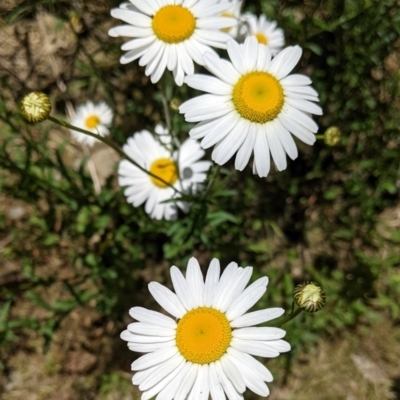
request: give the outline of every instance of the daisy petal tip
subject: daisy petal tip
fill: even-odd
[[[118,37],[118,35],[115,29],[114,28],[110,28],[108,32],[108,35],[112,37]]]

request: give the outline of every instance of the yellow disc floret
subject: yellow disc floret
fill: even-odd
[[[284,95],[282,87],[279,81],[273,76],[266,72],[251,72],[242,76],[234,86],[232,100],[237,111],[242,117],[256,123],[264,123],[275,119],[282,109],[284,102]]]
[[[176,163],[172,160],[168,158],[160,158],[153,162],[150,168],[150,172],[159,177],[170,184],[174,184],[178,178],[178,171]],[[150,177],[152,183],[158,187],[166,189],[167,185],[154,177]]]
[[[220,359],[228,348],[232,338],[232,331],[229,322],[224,313],[209,307],[199,307],[186,313],[178,323],[176,335],[176,344],[183,357],[188,361],[199,364],[206,364],[211,363]]]
[[[196,20],[192,13],[186,8],[179,5],[169,5],[163,7],[153,16],[152,27],[156,36],[162,41],[168,43],[178,43],[190,38],[194,31],[196,26]]]
[[[261,33],[257,33],[256,35],[255,33],[255,36],[259,43],[262,44],[266,45],[268,44],[268,40],[266,36],[265,35]]]
[[[98,117],[99,116],[93,115],[86,118],[85,124],[88,129],[94,129],[98,126],[100,122],[100,118]]]

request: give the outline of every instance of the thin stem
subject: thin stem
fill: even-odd
[[[323,140],[325,137],[325,135],[324,134],[319,134],[315,136],[317,138],[315,139],[319,139]]]
[[[298,308],[297,310],[293,312],[284,319],[284,320],[277,324],[278,327],[280,327],[284,325],[286,323],[290,321],[300,314],[303,310],[302,308]]]
[[[166,122],[167,128],[170,134],[171,134],[172,129],[170,112],[166,92],[166,85],[165,80],[166,82],[166,77],[164,77],[163,82],[160,82],[160,90],[162,103]]]
[[[208,183],[206,190],[204,191],[201,199],[203,200],[211,189],[219,172],[221,168],[221,166],[217,164],[213,171],[212,175]]]
[[[163,184],[172,188],[174,192],[179,193],[182,197],[184,194],[169,183],[160,177],[154,174],[141,166],[131,158],[115,143],[109,139],[100,135],[96,134],[74,126],[66,122],[50,116],[47,119],[53,122],[69,129],[77,131],[90,136],[104,143],[110,147],[118,153],[121,157],[126,159],[134,165],[139,169],[147,174],[163,183]]]

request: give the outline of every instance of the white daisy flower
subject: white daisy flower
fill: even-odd
[[[243,1],[239,0],[219,0],[218,4],[229,4],[230,8],[222,13],[221,12],[221,16],[236,19],[238,23],[234,26],[230,28],[223,28],[222,30],[227,33],[232,37],[236,39],[237,39],[239,30],[240,29],[241,11],[243,3]]]
[[[206,179],[208,170],[211,164],[207,161],[197,161],[205,154],[197,141],[188,139],[181,145],[179,151],[172,153],[153,137],[150,132],[144,130],[131,137],[123,147],[124,152],[141,166],[170,184],[175,188],[184,193],[193,193],[201,189],[201,185]],[[145,203],[145,212],[155,219],[164,219],[170,220],[177,218],[177,206],[187,213],[189,204],[178,201],[174,202],[162,202],[175,198],[177,194],[174,189],[138,168],[127,160],[122,160],[119,165],[118,173],[120,186],[126,187],[124,192],[128,202],[137,207]]]
[[[273,56],[277,54],[281,50],[285,43],[284,35],[283,30],[277,27],[277,21],[268,21],[265,15],[261,14],[259,18],[255,15],[251,13],[247,13],[243,15],[243,20],[248,27],[246,34],[246,37],[251,36],[255,36],[259,43],[268,46]]]
[[[194,74],[194,61],[203,66],[202,54],[206,51],[213,51],[210,46],[225,49],[229,35],[219,30],[233,26],[238,22],[232,18],[220,17],[221,13],[229,9],[229,4],[216,4],[216,0],[130,0],[131,5],[124,3],[117,8],[111,10],[111,15],[129,24],[118,26],[109,30],[109,35],[114,37],[121,36],[134,37],[120,48],[127,51],[120,59],[121,64],[125,64],[140,58],[139,65],[146,66],[145,72],[146,76],[150,75],[152,84],[158,82],[166,68],[173,72],[176,84],[180,86],[183,84],[184,74]]]
[[[285,311],[280,308],[272,308],[246,313],[265,293],[268,282],[267,276],[260,278],[246,288],[252,273],[252,267],[240,268],[233,262],[228,265],[220,277],[220,265],[218,259],[213,259],[208,270],[205,281],[196,258],[190,258],[185,278],[176,266],[171,267],[171,276],[175,293],[155,281],[149,284],[149,291],[155,299],[172,317],[140,307],[132,307],[129,314],[137,321],[128,325],[128,329],[122,332],[121,338],[127,342],[130,350],[147,354],[134,361],[131,367],[133,371],[138,371],[133,377],[132,381],[143,393],[140,400],[147,400],[157,395],[157,399],[173,399],[208,400],[209,396],[214,400],[225,400],[225,393],[229,399],[243,399],[242,393],[248,388],[259,396],[269,396],[269,390],[265,382],[271,382],[273,378],[269,370],[252,356],[269,357],[277,357],[280,353],[290,351],[290,344],[280,338],[285,337],[285,331],[279,328],[255,326],[281,316]]]
[[[201,122],[188,133],[195,139],[202,139],[201,146],[205,149],[215,145],[211,158],[218,164],[225,164],[236,152],[235,169],[242,171],[248,163],[251,155],[254,151],[253,172],[264,178],[270,171],[270,152],[277,169],[281,171],[287,168],[286,152],[292,160],[298,156],[297,148],[292,136],[294,135],[307,144],[311,145],[316,141],[314,133],[319,129],[309,114],[322,114],[321,108],[312,101],[318,101],[318,93],[310,86],[311,81],[308,77],[298,74],[288,75],[302,56],[302,49],[298,46],[286,48],[271,60],[271,53],[268,47],[259,44],[254,37],[248,37],[242,46],[233,40],[229,41],[227,48],[231,63],[211,53],[205,53],[204,58],[206,68],[217,77],[196,74],[186,77],[185,82],[193,88],[210,93],[187,101],[180,106],[179,111],[184,114],[187,122]]]
[[[113,116],[113,113],[111,109],[106,103],[102,102],[98,104],[94,104],[90,101],[87,101],[84,105],[78,106],[73,117],[70,118],[70,124],[79,128],[86,130],[104,137],[110,133],[108,128],[111,124]],[[79,142],[92,147],[98,140],[90,136],[77,131],[71,130],[72,136]]]

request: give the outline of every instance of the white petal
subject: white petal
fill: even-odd
[[[285,117],[285,119],[290,119],[295,122],[306,128],[308,130],[314,133],[318,131],[318,125],[313,121],[311,117],[293,107],[287,104],[285,104],[281,112],[278,117],[280,119],[281,115]]]
[[[296,145],[291,134],[289,132],[282,124],[279,119],[278,117],[274,122],[278,135],[284,149],[291,159],[293,160],[297,158],[298,154],[297,146]]]
[[[227,44],[227,50],[232,63],[237,72],[242,75],[246,73],[246,66],[245,66],[243,54],[239,45],[236,41],[232,40],[230,40]]]
[[[235,388],[237,392],[242,393],[246,390],[245,384],[243,378],[240,372],[233,362],[231,360],[229,356],[230,355],[224,355],[220,360],[221,365],[224,372],[226,376],[231,382]]]
[[[220,274],[220,265],[219,260],[214,258],[211,262],[207,272],[204,291],[204,302],[207,307],[211,306],[214,294],[214,291],[218,283]]]
[[[167,65],[168,57],[168,55],[165,46],[163,53],[163,54],[158,65],[154,71],[151,75],[151,81],[153,84],[158,82],[163,74]]]
[[[228,320],[233,320],[237,318],[243,314],[255,304],[262,296],[265,293],[268,282],[268,277],[261,277],[244,290],[242,294],[237,298],[229,308],[226,313]]]
[[[148,400],[155,396],[156,394],[165,389],[170,388],[176,388],[178,382],[179,385],[182,376],[182,372],[187,363],[183,363],[174,371],[168,375],[149,390],[143,393],[140,400]]]
[[[247,267],[243,269],[239,269],[232,283],[228,287],[223,296],[223,300],[220,304],[219,311],[225,312],[233,303],[237,297],[241,294],[248,283],[251,277],[253,271],[253,267]]]
[[[127,23],[138,27],[145,28],[151,28],[152,21],[149,17],[145,15],[140,13],[122,9],[118,8],[114,8],[113,10],[112,8],[110,13],[112,17],[119,19]]]
[[[285,98],[285,103],[286,103],[299,110],[318,115],[322,115],[322,109],[318,105],[307,100],[302,100],[293,98],[289,96]]]
[[[170,348],[160,349],[153,352],[145,355],[134,361],[131,366],[131,369],[135,371],[141,370],[163,363],[168,360],[174,356],[179,352],[177,348],[173,347],[174,348],[168,347]]]
[[[283,340],[276,340],[272,341],[268,341],[267,344],[272,348],[276,350],[281,353],[284,352],[290,351],[291,349],[291,347],[289,343]]]
[[[173,357],[165,362],[161,364],[155,369],[151,375],[147,376],[147,378],[140,383],[139,388],[141,391],[145,391],[149,389],[163,379],[169,374],[173,372],[181,364],[185,362],[185,360],[182,355],[178,353]]]
[[[189,287],[182,273],[176,266],[172,266],[170,270],[171,278],[176,294],[184,307],[188,311],[192,309],[196,306],[194,299],[193,293],[189,289]]]
[[[264,397],[269,395],[269,390],[267,386],[257,373],[255,373],[254,369],[243,361],[243,357],[236,358],[231,355],[230,356],[235,365],[239,368],[246,386],[252,391],[257,394]],[[243,352],[239,354],[244,354]]]
[[[213,308],[217,308],[218,310],[218,306],[223,300],[223,298],[224,288],[230,285],[236,275],[238,271],[238,267],[237,263],[233,262],[231,262],[224,270],[216,288],[214,291],[214,295],[212,303]]]
[[[175,333],[175,329],[173,329],[153,324],[141,322],[136,322],[128,325],[128,330],[133,333],[150,335],[155,336],[173,336]]]
[[[153,352],[159,349],[171,348],[175,347],[175,337],[173,337],[173,339],[168,342],[148,343],[137,343],[129,342],[128,345],[129,350],[141,353],[146,353]]]
[[[289,132],[297,137],[305,143],[310,145],[314,144],[316,140],[315,136],[312,132],[292,118],[286,116],[285,114],[281,113],[279,120],[282,124]]]
[[[204,138],[201,142],[201,146],[205,149],[209,148],[222,140],[227,136],[240,120],[236,113],[231,112],[213,121],[211,121],[209,130],[203,133]],[[195,137],[191,135],[191,137]]]
[[[128,330],[124,330],[120,335],[121,339],[130,342],[139,344],[154,343],[168,342],[174,339],[176,335],[175,334],[171,336],[158,336],[154,335],[154,336],[135,334],[132,333]]]
[[[284,310],[281,308],[270,308],[268,309],[260,310],[245,314],[231,321],[230,324],[232,328],[237,328],[256,325],[266,322],[279,317],[284,314]]]
[[[226,376],[222,368],[221,363],[222,362],[218,361],[216,363],[215,361],[216,370],[218,374],[218,378],[229,400],[243,400],[243,396],[239,393],[236,390],[231,382]]]
[[[144,1],[140,0],[129,0],[135,7],[146,14],[150,15],[154,15],[154,13],[158,10],[159,6],[157,5],[157,1],[153,0],[148,0]]]
[[[168,312],[172,315],[177,318],[181,318],[186,312],[185,308],[183,306],[180,302],[176,294],[171,291],[157,282],[151,282],[149,285],[149,290],[152,295],[157,302]]]
[[[268,382],[274,381],[272,375],[268,369],[259,361],[250,355],[245,352],[238,351],[232,347],[228,347],[227,353],[232,357],[236,358],[241,364],[246,365],[249,369],[253,371],[254,374],[262,380]]]
[[[219,95],[229,95],[232,91],[232,87],[226,83],[221,80],[217,78],[206,75],[199,74],[195,74],[187,77],[185,81],[189,86],[195,89],[214,94]]]
[[[225,60],[220,59],[217,55],[209,52],[206,52],[203,56],[204,64],[209,71],[220,79],[228,84],[232,85],[236,83],[240,77],[240,74],[235,69],[231,63]]]
[[[279,351],[270,346],[270,342],[252,341],[248,340],[244,340],[233,338],[230,344],[233,348],[244,353],[246,353],[257,356],[264,357],[274,358],[279,356]]]
[[[204,306],[204,282],[202,273],[198,262],[193,256],[189,261],[187,268],[186,275],[186,279],[190,292],[191,292],[195,302],[195,306],[200,307]]]
[[[263,125],[257,124],[257,131],[255,144],[254,149],[254,166],[256,167],[257,173],[260,177],[265,177],[268,175],[270,168],[270,153],[268,143],[264,129],[265,129]]]
[[[271,54],[270,49],[266,46],[260,44],[258,50],[258,57],[256,66],[256,70],[261,71],[266,71],[269,67],[269,65],[271,61]]]
[[[196,380],[194,384],[190,393],[190,397],[194,400],[208,400],[209,396],[209,381],[208,376],[209,372],[209,368],[208,364],[204,364],[199,367]]]
[[[246,67],[246,72],[250,72],[254,71],[255,68],[257,63],[258,55],[258,49],[259,47],[257,39],[253,36],[246,38],[244,45],[244,60]]]
[[[300,59],[302,54],[302,49],[298,46],[289,46],[278,53],[273,59],[270,66],[269,71],[272,74],[279,80],[287,76],[292,70],[296,65]]]
[[[199,369],[199,364],[187,363],[188,367],[188,368],[181,382],[181,384],[175,396],[175,400],[184,400],[191,389],[193,385],[197,375],[198,367]]]
[[[238,267],[237,263],[231,262],[226,268],[232,268],[232,273],[229,274],[226,279],[224,278],[218,287],[217,292],[214,297],[213,303],[213,307],[217,309],[222,312],[225,312],[227,308],[232,302],[235,299],[230,296],[231,289],[234,289],[236,283],[237,283],[242,272],[242,269]]]
[[[272,340],[276,340],[280,339],[284,337],[286,333],[283,329],[271,327],[248,327],[250,328],[235,329],[232,333],[233,337],[238,338],[244,340],[257,340],[261,341]]]
[[[283,86],[283,87],[290,86],[301,86],[310,85],[312,82],[310,78],[304,75],[298,74],[291,74],[280,81]]]
[[[211,158],[218,164],[222,165],[226,163],[236,152],[242,144],[246,137],[243,133],[244,129],[248,125],[248,121],[241,118],[238,122],[222,141],[217,144],[214,149]]]
[[[176,393],[180,386],[182,380],[185,374],[186,370],[189,366],[186,362],[179,366],[176,370],[171,373],[171,378],[167,384],[165,384],[163,388],[159,393],[156,398],[156,400],[172,400],[176,394]],[[168,375],[167,377],[164,379],[168,379]]]
[[[268,125],[272,128],[268,130],[266,135],[271,155],[278,170],[279,171],[285,170],[287,166],[286,155],[280,140],[278,136],[279,134],[276,129],[275,121],[270,121],[272,122]]]
[[[214,400],[226,400],[225,394],[221,384],[220,383],[218,377],[218,373],[216,367],[216,363],[214,362],[210,364],[209,365],[209,379],[210,391],[211,399]]]
[[[245,168],[249,161],[250,157],[253,152],[256,139],[257,129],[255,124],[252,123],[247,125],[249,129],[245,140],[240,148],[237,153],[235,161],[235,169],[241,171]]]
[[[141,307],[134,307],[129,310],[130,316],[138,321],[142,322],[146,322],[154,324],[163,326],[168,328],[175,329],[177,325],[175,321],[169,317],[165,315],[155,311],[146,309]]]

